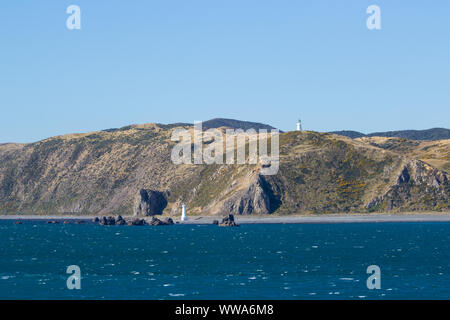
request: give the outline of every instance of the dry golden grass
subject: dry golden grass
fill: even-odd
[[[355,141],[387,149],[400,155],[408,158],[419,159],[441,170],[448,172],[450,172],[450,139],[431,141],[415,141],[398,138],[374,137],[364,137],[362,138],[354,139]]]

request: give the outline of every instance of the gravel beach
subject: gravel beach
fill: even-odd
[[[443,213],[413,213],[391,214],[338,214],[316,215],[271,216],[235,216],[235,221],[239,224],[288,224],[311,223],[347,223],[390,222],[450,222],[450,211]],[[97,216],[81,216],[69,215],[61,216],[21,215],[5,215],[0,217],[0,220],[51,220],[58,221],[77,220],[90,221]],[[178,217],[172,217],[174,221],[180,224],[212,224],[214,220],[220,220],[224,217],[218,216],[192,216],[186,221],[180,222]],[[130,217],[124,216],[124,218],[132,218]]]

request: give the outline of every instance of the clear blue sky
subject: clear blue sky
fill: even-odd
[[[98,130],[136,123],[157,122],[161,123],[190,122],[218,117],[257,121],[271,124],[283,130],[294,130],[297,117],[302,116],[305,129],[321,131],[349,129],[367,132],[403,129],[422,129],[434,127],[450,127],[450,0],[425,1],[403,0],[390,1],[320,0],[301,1],[265,0],[175,0],[169,1],[57,0],[0,1],[0,142],[29,142],[60,134]],[[372,4],[381,6],[382,31],[369,31],[366,27],[366,8]],[[66,8],[72,4],[80,5],[82,30],[66,29]]]

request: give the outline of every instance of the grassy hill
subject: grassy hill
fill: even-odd
[[[449,210],[449,167],[448,141],[422,142],[393,138],[369,138],[351,139],[340,135],[312,132],[288,132],[280,134],[280,170],[276,176],[264,176],[260,174],[261,165],[174,165],[171,161],[170,154],[175,142],[170,140],[171,134],[177,125],[144,124],[83,134],[76,134],[54,137],[30,144],[0,144],[0,214],[132,214],[133,200],[140,189],[158,190],[166,193],[168,204],[164,211],[165,215],[179,214],[181,200],[186,202],[190,214],[281,214],[355,212],[408,211],[420,210],[431,211],[442,211]],[[178,125],[188,128],[185,123]]]

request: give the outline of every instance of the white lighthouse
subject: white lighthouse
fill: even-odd
[[[182,203],[182,208],[181,221],[185,221],[189,220],[187,218],[186,211],[186,207],[185,203]]]
[[[296,124],[296,131],[302,131],[301,120],[299,119]]]

